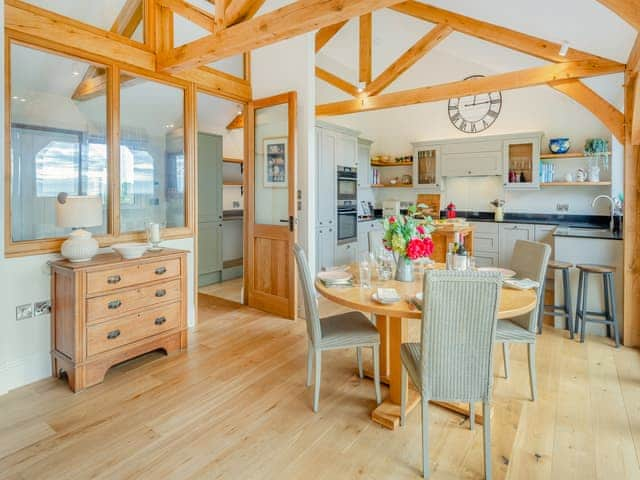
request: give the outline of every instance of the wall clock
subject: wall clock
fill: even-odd
[[[502,105],[502,96],[500,91],[492,92],[455,98],[451,98],[448,103],[448,113],[451,123],[459,130],[466,133],[478,133],[487,129],[493,124],[500,114]],[[483,77],[483,75],[474,75],[464,79],[467,80],[473,78]]]

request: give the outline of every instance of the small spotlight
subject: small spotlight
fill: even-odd
[[[565,41],[562,42],[559,52],[559,55],[564,57],[567,55],[569,48],[569,42],[565,40]]]
[[[360,82],[359,81],[358,86],[357,90],[359,94],[360,93],[364,92],[365,86],[366,88],[366,83],[364,82]]]
[[[174,124],[169,124],[165,125],[165,128],[168,129],[174,128]]]

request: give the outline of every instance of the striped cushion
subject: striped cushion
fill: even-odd
[[[380,343],[380,337],[376,328],[365,315],[359,312],[353,311],[342,314],[328,317],[320,319],[322,335],[320,345],[321,348],[333,348],[348,347],[360,345],[372,345]]]
[[[509,320],[498,320],[496,334],[496,342],[523,343],[531,343],[535,342],[536,334],[524,328]]]
[[[421,366],[421,345],[418,343],[403,343],[401,346],[401,359],[414,385],[420,390],[422,390],[421,385],[421,379],[422,377],[420,372]]]

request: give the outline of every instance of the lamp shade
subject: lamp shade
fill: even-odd
[[[102,225],[103,221],[102,208],[102,202],[100,196],[64,196],[64,202],[56,201],[56,211],[57,225],[61,227],[82,228]]]

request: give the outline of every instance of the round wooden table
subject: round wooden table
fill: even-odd
[[[399,425],[401,388],[400,383],[401,364],[400,353],[400,345],[406,340],[408,319],[422,319],[422,313],[409,300],[423,289],[423,274],[417,274],[414,282],[384,281],[372,281],[372,288],[366,289],[360,288],[358,280],[358,267],[355,263],[349,269],[354,275],[355,285],[351,287],[327,287],[317,279],[315,284],[317,291],[326,298],[336,303],[355,310],[376,315],[376,324],[381,337],[380,356],[380,366],[381,380],[389,385],[389,397],[372,412],[372,419],[388,428],[393,429]],[[503,287],[501,297],[498,318],[503,319],[512,318],[532,311],[536,304],[536,290],[517,290]],[[394,288],[403,300],[391,305],[382,305],[372,300],[371,295],[379,287]],[[434,402],[456,412],[468,415],[470,410],[467,404]],[[407,411],[412,409],[419,403],[419,393],[409,388],[407,399]],[[476,422],[482,423],[483,419],[480,413],[476,411]],[[443,264],[436,264],[430,268],[443,268]]]

